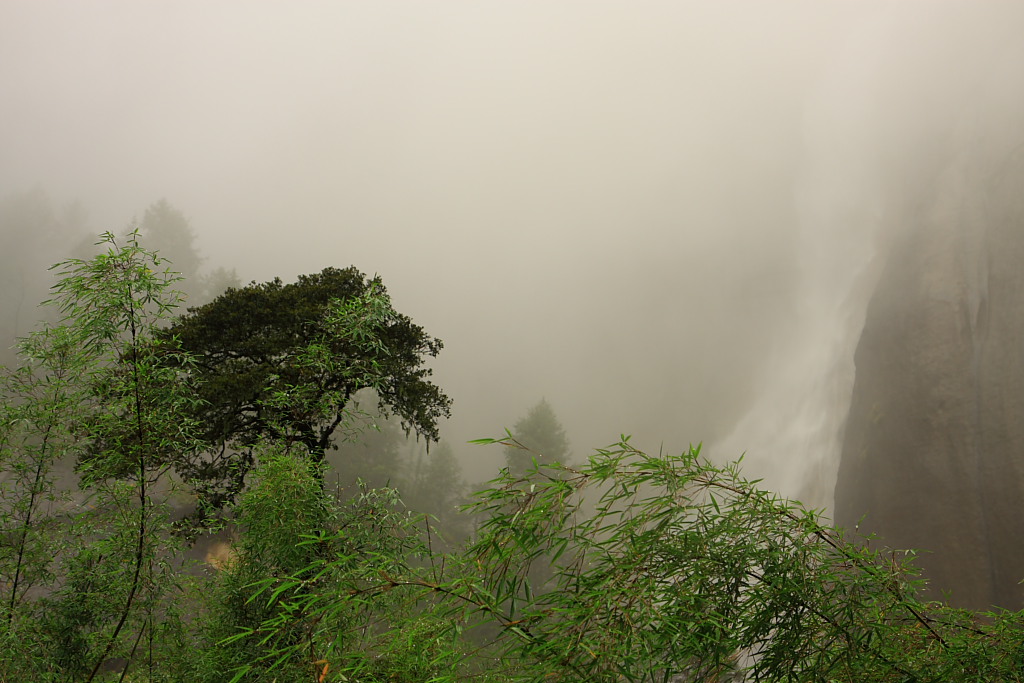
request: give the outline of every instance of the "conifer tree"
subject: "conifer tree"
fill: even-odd
[[[562,426],[547,399],[541,399],[528,413],[525,417],[519,420],[512,431],[512,437],[523,447],[505,447],[505,458],[510,474],[515,477],[519,477],[532,468],[535,459],[540,463],[551,464],[555,463],[566,464],[569,458],[569,442]]]

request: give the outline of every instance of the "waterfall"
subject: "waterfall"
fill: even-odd
[[[854,357],[872,295],[889,254],[916,231],[940,202],[958,201],[955,220],[977,222],[986,189],[982,178],[994,177],[998,160],[1021,142],[1022,58],[1017,33],[1024,20],[1024,8],[992,4],[935,4],[926,16],[913,4],[878,8],[850,31],[821,70],[818,88],[805,100],[803,161],[793,192],[799,223],[797,300],[786,343],[775,353],[772,369],[755,404],[727,438],[707,446],[712,457],[729,460],[746,451],[745,473],[764,480],[764,485],[816,508],[830,508],[856,373]],[[964,256],[973,264],[969,291],[972,329],[987,314],[988,276],[984,258],[970,258],[984,239],[979,232],[965,231]]]
[[[820,85],[805,104],[803,163],[793,193],[798,219],[798,297],[784,346],[777,350],[760,398],[727,438],[707,448],[713,458],[732,459],[745,452],[744,471],[749,477],[763,479],[765,486],[817,509],[831,506],[846,413],[849,407],[854,377],[853,354],[863,324],[868,300],[881,267],[884,214],[879,200],[881,187],[870,157],[870,131],[864,124],[877,115],[869,96],[883,56],[865,48],[884,39],[891,28],[890,22],[873,18],[856,30],[822,74]]]

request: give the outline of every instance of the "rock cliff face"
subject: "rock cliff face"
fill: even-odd
[[[892,250],[870,305],[855,357],[856,376],[851,407],[845,430],[835,500],[835,519],[850,529],[863,517],[859,531],[876,533],[887,547],[927,550],[917,558],[935,598],[949,590],[953,604],[969,608],[1024,607],[1024,489],[1024,152],[1019,148],[983,159],[975,148],[947,165],[907,219],[915,225]]]

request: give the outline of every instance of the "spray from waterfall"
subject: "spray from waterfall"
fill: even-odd
[[[820,509],[831,506],[856,371],[854,357],[870,300],[889,254],[922,221],[929,197],[934,197],[950,164],[986,141],[977,124],[984,119],[986,131],[1000,137],[1006,113],[1017,110],[993,95],[1020,90],[1003,82],[1007,70],[1006,45],[1015,46],[1012,27],[1020,25],[1021,11],[1006,6],[971,6],[948,4],[923,17],[915,6],[879,8],[853,29],[822,72],[819,85],[805,103],[803,160],[794,196],[798,217],[797,259],[799,266],[795,313],[759,399],[727,438],[708,446],[715,458],[731,458],[745,451],[745,473],[764,480],[765,485]]]

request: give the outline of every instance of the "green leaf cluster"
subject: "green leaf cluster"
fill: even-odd
[[[418,562],[408,559],[424,553],[399,546],[378,555],[326,554],[289,579],[268,581],[260,596],[274,587],[273,599],[281,601],[276,616],[237,638],[262,638],[260,662],[330,664],[339,681],[408,680],[459,681],[491,675],[502,681],[1020,681],[1024,661],[1021,614],[973,615],[916,597],[921,585],[907,556],[850,541],[815,513],[743,480],[737,464],[721,467],[704,460],[698,447],[673,456],[643,454],[624,439],[610,448],[600,449],[580,468],[542,464],[522,478],[506,472],[478,495],[471,509],[486,520],[465,552]],[[430,666],[413,674],[376,675],[372,666],[402,650],[402,630],[434,624],[433,639],[424,643]],[[308,624],[311,642],[282,643],[279,639],[298,623]],[[340,624],[363,624],[378,636],[366,641]],[[289,597],[288,591],[308,588],[332,575],[314,594]],[[535,585],[533,567],[547,567],[545,585]],[[480,440],[505,447],[518,447],[512,438]],[[375,632],[352,614],[374,615]],[[411,528],[391,519],[392,530]]]
[[[253,465],[252,449],[262,438],[302,444],[314,460],[321,462],[337,430],[345,430],[353,416],[347,409],[358,391],[373,390],[381,414],[397,416],[404,428],[435,442],[438,438],[438,420],[449,415],[451,400],[429,380],[431,373],[424,360],[439,353],[443,344],[394,309],[379,278],[368,279],[354,268],[329,268],[317,274],[300,276],[297,282],[285,285],[280,279],[229,290],[209,304],[189,310],[164,332],[163,339],[175,339],[195,362],[192,372],[200,402],[190,416],[201,425],[207,457],[195,465],[188,478],[205,487],[206,502],[215,509],[231,501],[241,490],[245,475]]]
[[[129,663],[147,636],[151,641],[158,629],[156,614],[166,624],[174,620],[165,602],[172,584],[167,559],[174,552],[165,497],[170,490],[156,486],[180,456],[195,450],[191,424],[182,412],[194,401],[183,378],[187,362],[172,370],[161,359],[176,352],[172,339],[157,343],[154,332],[172,313],[179,299],[172,287],[177,278],[156,255],[142,248],[135,231],[122,240],[109,233],[102,236],[100,254],[91,259],[71,259],[55,266],[60,277],[49,303],[60,311],[61,321],[30,336],[19,345],[23,364],[3,374],[0,413],[0,465],[9,477],[0,500],[0,519],[4,528],[0,550],[0,570],[10,578],[0,590],[4,604],[5,643],[22,642],[22,656],[12,656],[9,648],[0,659],[0,673],[5,679],[19,672],[23,680],[97,680],[103,667],[122,658]],[[73,462],[79,478],[78,488],[61,487]]]

